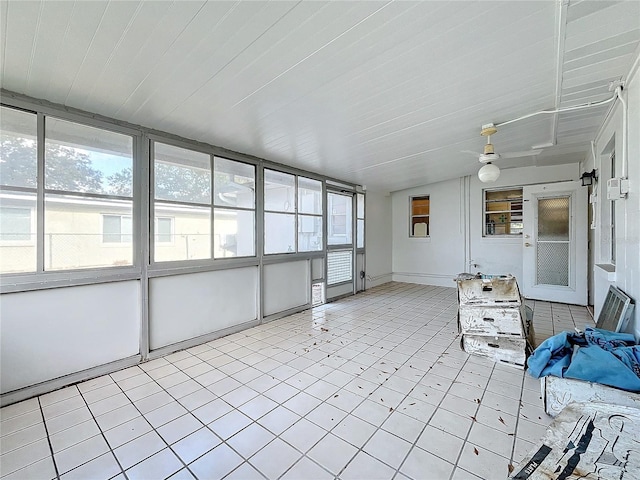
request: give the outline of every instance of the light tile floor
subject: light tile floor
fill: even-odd
[[[0,471],[3,479],[189,479],[334,479],[504,479],[510,464],[516,464],[543,434],[550,419],[543,411],[538,382],[519,370],[461,352],[456,323],[456,289],[390,282],[360,294],[107,375],[3,408],[1,412]],[[585,308],[537,301],[530,302],[538,341],[561,330],[593,324]]]

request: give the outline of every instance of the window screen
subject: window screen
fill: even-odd
[[[302,252],[311,251],[318,251],[323,249],[323,221],[322,183],[319,181],[299,176],[298,181],[298,251]]]
[[[356,244],[357,248],[364,248],[365,238],[365,195],[358,192],[357,197],[357,209],[356,232]]]
[[[289,253],[296,252],[296,211],[295,176],[286,173],[265,169],[264,174],[264,254]]]
[[[223,258],[249,256],[255,256],[255,166],[219,157],[214,157],[214,258]]]
[[[161,217],[172,217],[172,242],[167,242],[166,224],[155,226],[154,262],[203,259],[211,259],[211,155],[162,143],[154,142],[154,149],[154,222],[158,222]],[[161,235],[161,229],[166,229]]]
[[[352,243],[352,196],[335,193],[327,193],[328,209],[328,245],[343,245]]]
[[[0,273],[8,273],[31,272],[36,270],[36,235],[32,228],[35,224],[31,217],[36,215],[37,143],[36,136],[37,128],[36,115],[6,107],[0,107],[0,183],[3,187],[0,191],[0,255]]]
[[[344,282],[351,281],[353,276],[353,260],[352,251],[336,251],[327,253],[327,284],[332,285]]]
[[[45,120],[45,159],[44,270],[57,270],[129,265],[133,264],[133,246],[131,232],[133,177],[133,140],[131,136],[47,116]],[[113,216],[112,224],[106,219],[107,235],[105,239],[103,218],[100,214]],[[119,248],[105,248],[105,243],[120,244]],[[116,218],[120,218],[120,231],[115,230]]]

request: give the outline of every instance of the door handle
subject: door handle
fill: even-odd
[[[527,242],[525,242],[524,245],[526,247],[531,247],[532,245],[531,243]]]

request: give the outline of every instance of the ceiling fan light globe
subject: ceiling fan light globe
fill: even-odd
[[[497,166],[490,163],[488,163],[479,169],[478,173],[478,177],[480,181],[484,183],[488,183],[496,181],[500,175],[500,170]]]

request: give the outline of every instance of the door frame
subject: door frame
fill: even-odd
[[[523,187],[523,221],[524,225],[523,234],[523,276],[522,293],[526,298],[547,301],[583,305],[587,305],[588,299],[588,232],[587,217],[588,213],[587,190],[581,186],[580,182],[571,181],[546,184],[531,185]],[[569,243],[569,286],[547,285],[536,285],[537,238],[537,228],[538,222],[537,199],[562,196],[569,195],[569,210],[570,220]]]

